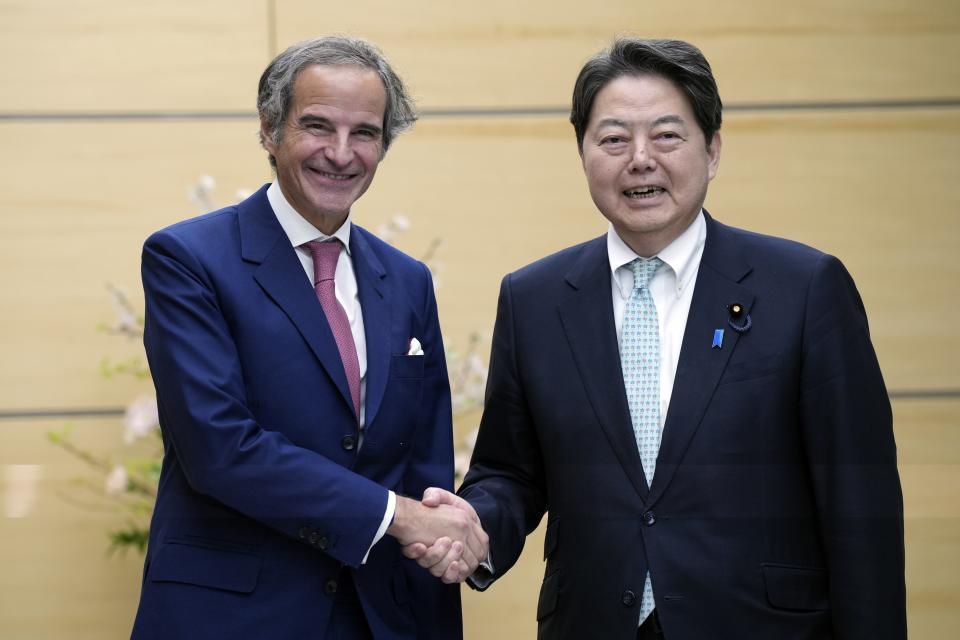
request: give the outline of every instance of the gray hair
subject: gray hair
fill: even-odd
[[[412,126],[417,118],[412,98],[408,94],[401,80],[374,45],[358,38],[343,36],[325,36],[294,44],[276,57],[266,68],[260,78],[257,101],[258,114],[274,144],[281,144],[283,126],[293,101],[294,86],[298,76],[305,69],[313,65],[342,66],[354,66],[373,70],[379,75],[386,93],[386,102],[383,125],[383,154],[388,149],[395,136]],[[275,158],[271,155],[270,162],[275,167]],[[261,144],[265,140],[260,132]]]
[[[574,87],[570,120],[574,127],[578,146],[582,149],[583,140],[596,96],[605,85],[621,76],[656,75],[671,81],[686,97],[709,147],[716,132],[720,130],[722,119],[722,104],[711,67],[699,49],[689,43],[678,40],[652,40],[626,37],[617,39],[610,48],[600,52],[590,59],[581,70]]]

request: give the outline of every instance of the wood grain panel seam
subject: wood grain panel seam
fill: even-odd
[[[163,120],[222,120],[255,119],[257,114],[252,111],[181,111],[79,112],[37,112],[0,112],[0,122],[140,121]],[[896,110],[907,109],[960,109],[960,98],[930,98],[928,99],[898,100],[831,101],[783,103],[734,103],[725,105],[725,112],[766,112]],[[461,108],[423,108],[419,114],[421,118],[494,118],[517,117],[568,116],[569,108],[560,106],[541,106],[543,107]]]

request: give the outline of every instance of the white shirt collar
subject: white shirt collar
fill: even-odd
[[[307,242],[317,240],[322,241],[334,237],[341,241],[350,255],[351,214],[337,230],[330,236],[323,234],[293,208],[282,192],[277,181],[274,181],[267,190],[267,197],[277,219],[287,236],[293,247],[299,247]]]
[[[697,272],[706,237],[706,224],[702,209],[690,225],[681,234],[656,255],[675,273],[676,294],[680,296],[685,287],[690,286],[693,275]],[[628,298],[632,291],[632,272],[628,269],[624,270],[629,274],[628,283],[617,276],[617,271],[639,256],[626,244],[616,231],[611,223],[608,228],[607,239],[608,256],[612,275],[624,298]]]

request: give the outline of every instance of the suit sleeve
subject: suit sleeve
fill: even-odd
[[[906,639],[904,567],[903,509],[889,399],[870,338],[863,304],[849,274],[835,257],[823,256],[810,283],[804,333],[800,409],[807,453],[827,557],[834,636],[839,639],[869,638]]]
[[[316,546],[342,563],[359,566],[385,513],[388,490],[315,452],[292,444],[282,433],[262,428],[248,407],[244,378],[264,373],[243,371],[230,329],[221,310],[211,278],[194,254],[171,234],[162,232],[149,238],[143,249],[142,274],[146,303],[145,346],[155,386],[168,456],[171,448],[192,489],[293,538],[304,538],[307,531],[314,535]]]
[[[483,589],[512,567],[521,554],[526,536],[536,528],[547,508],[544,468],[536,429],[525,397],[519,366],[519,358],[510,275],[502,281],[493,336],[484,410],[470,468],[458,493],[475,508],[490,539],[490,551],[495,573],[491,576],[480,576]],[[470,581],[476,589],[481,585]]]

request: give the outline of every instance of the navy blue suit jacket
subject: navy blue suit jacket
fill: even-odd
[[[402,555],[394,538],[384,536],[360,565],[382,520],[389,491],[419,497],[428,485],[452,488],[453,470],[450,393],[431,277],[426,267],[354,225],[350,245],[364,320],[367,350],[366,423],[362,448],[356,446],[356,421],[341,360],[326,318],[300,262],[269,205],[265,187],[241,203],[157,232],[144,245],[142,271],[146,302],[145,345],[157,393],[165,452],[146,560],[140,605],[133,633],[134,638],[323,638],[330,614],[332,582],[344,566],[350,569],[374,638],[449,638],[461,635],[459,590],[439,582]],[[425,356],[407,356],[411,337],[420,340]]]
[[[645,575],[650,572],[661,623],[668,640],[737,639],[901,639],[906,638],[902,506],[889,401],[870,339],[863,305],[851,278],[838,260],[806,246],[727,227],[707,217],[707,232],[652,487],[647,487],[635,442],[622,377],[611,301],[611,279],[605,236],[560,252],[507,276],[502,283],[493,342],[486,405],[470,470],[460,493],[475,506],[490,537],[495,580],[514,564],[528,534],[548,512],[545,548],[546,569],[537,610],[540,638],[634,639]],[[741,334],[728,325],[730,303],[741,303],[749,312],[753,327]],[[721,348],[712,348],[715,329],[725,330]]]

